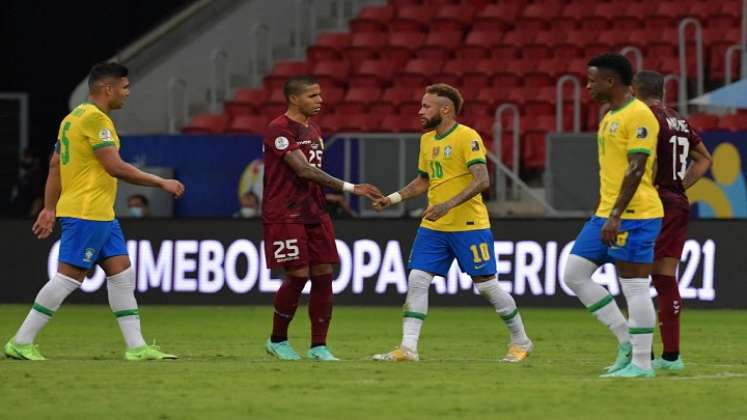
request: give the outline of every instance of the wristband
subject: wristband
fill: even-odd
[[[354,184],[347,182],[343,182],[342,191],[347,192],[352,192],[354,189]]]
[[[394,192],[387,196],[390,200],[391,204],[396,204],[401,202],[402,200],[401,194],[398,192]]]

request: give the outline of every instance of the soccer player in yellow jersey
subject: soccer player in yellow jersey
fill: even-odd
[[[374,355],[374,360],[391,361],[415,361],[419,359],[417,348],[421,327],[428,310],[428,291],[434,275],[446,276],[455,257],[462,271],[470,275],[477,289],[494,307],[509,329],[511,340],[508,352],[502,361],[519,362],[527,357],[533,346],[524,329],[524,325],[513,298],[501,288],[496,278],[496,265],[493,239],[487,210],[480,194],[489,187],[485,148],[479,134],[472,129],[455,121],[463,103],[462,97],[457,89],[445,84],[436,84],[426,88],[419,113],[422,127],[429,131],[421,136],[418,166],[419,175],[409,184],[399,191],[374,201],[374,208],[380,210],[403,200],[415,197],[427,191],[429,204],[414,242],[409,263],[408,290],[404,307],[403,338],[400,346],[391,352]]]
[[[155,346],[147,345],[141,334],[138,306],[134,295],[135,274],[131,267],[125,240],[113,210],[117,187],[117,178],[139,185],[158,187],[178,197],[184,192],[184,186],[176,180],[168,180],[144,172],[121,160],[119,153],[120,142],[109,113],[123,106],[130,92],[127,67],[116,63],[99,63],[91,69],[88,80],[89,90],[89,101],[78,106],[62,121],[55,150],[52,156],[45,191],[45,204],[33,227],[33,232],[42,240],[52,233],[56,219],[59,218],[62,229],[57,273],[45,284],[36,297],[31,310],[14,337],[5,344],[4,351],[8,357],[23,360],[45,360],[34,343],[35,336],[47,323],[68,295],[79,288],[88,270],[96,264],[101,265],[107,276],[108,299],[126,342],[125,360],[173,359],[177,357],[162,352]]]
[[[632,96],[630,86],[634,75],[629,61],[623,55],[606,53],[589,60],[587,88],[594,101],[609,103],[610,109],[601,121],[597,135],[600,182],[600,201],[594,216],[584,225],[575,242],[565,268],[564,280],[590,312],[613,332],[618,341],[618,354],[614,363],[606,369],[606,377],[655,377],[650,361],[655,313],[649,290],[655,242],[661,228],[663,207],[653,183],[659,125],[654,115],[647,105]],[[591,277],[599,266],[608,262],[614,262],[627,303],[629,319],[625,320],[614,299],[605,288],[593,281]]]

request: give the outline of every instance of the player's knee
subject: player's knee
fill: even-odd
[[[134,290],[136,285],[135,272],[130,266],[122,271],[114,275],[107,277],[107,287],[112,287],[125,288],[129,289]]]
[[[408,288],[413,289],[428,289],[433,279],[433,275],[424,271],[415,269],[410,271],[408,278]]]
[[[590,261],[576,255],[570,254],[567,260],[564,272],[563,279],[567,286],[573,290],[580,287],[585,283],[591,280],[591,276],[598,266]]]

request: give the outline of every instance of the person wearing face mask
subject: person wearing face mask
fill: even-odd
[[[128,213],[128,217],[135,218],[144,218],[149,217],[149,203],[148,199],[144,196],[140,194],[136,194],[131,196],[127,199]]]
[[[255,218],[260,216],[259,204],[259,200],[257,196],[254,192],[250,191],[246,191],[241,195],[240,200],[240,207],[238,211],[232,216],[235,218]]]

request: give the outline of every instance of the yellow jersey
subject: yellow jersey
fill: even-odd
[[[115,218],[113,207],[117,191],[117,179],[108,174],[94,154],[95,150],[104,147],[120,147],[120,141],[111,119],[94,104],[86,102],[80,105],[64,118],[60,126],[57,147],[60,157],[61,194],[57,204],[56,213],[58,217],[67,217],[98,221],[109,221]]]
[[[641,181],[633,197],[621,216],[622,219],[647,219],[663,217],[663,207],[656,189],[653,184],[659,127],[656,117],[646,104],[634,98],[620,109],[608,111],[600,123],[597,137],[598,145],[598,156],[600,171],[600,203],[595,216],[606,218],[609,217],[619,193],[628,165],[628,155],[634,153],[644,153],[649,155]]]
[[[435,130],[421,135],[418,168],[419,172],[428,176],[429,181],[428,198],[429,205],[435,205],[447,201],[462,191],[472,182],[473,178],[468,166],[479,163],[486,164],[486,154],[482,140],[476,131],[464,125],[457,124],[442,136],[437,135]],[[421,226],[432,230],[452,232],[457,231],[466,231],[489,228],[490,224],[487,210],[482,200],[481,194],[477,194],[458,206],[453,208],[442,217],[434,222],[423,219]]]

